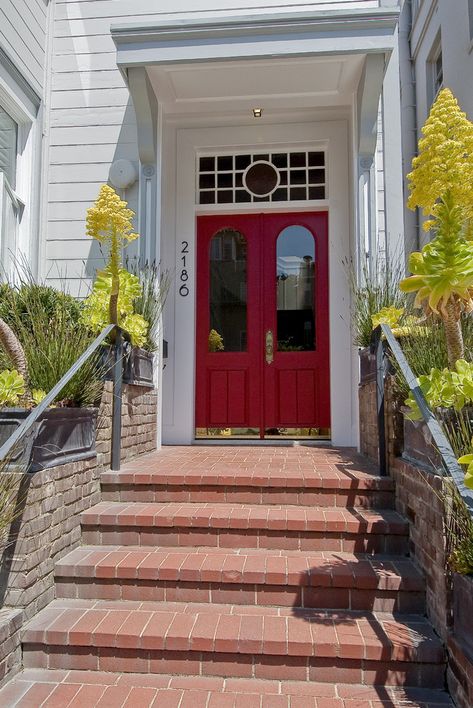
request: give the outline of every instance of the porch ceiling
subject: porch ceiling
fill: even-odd
[[[364,60],[363,54],[342,56],[301,58],[290,57],[283,59],[218,62],[147,67],[148,75],[154,90],[166,113],[176,114],[189,113],[248,113],[252,107],[258,106],[266,110],[295,110],[303,108],[319,108],[351,105],[362,72]]]

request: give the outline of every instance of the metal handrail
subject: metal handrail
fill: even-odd
[[[111,457],[111,469],[119,472],[121,453],[121,408],[123,371],[122,370],[123,346],[123,332],[118,326],[111,324],[102,330],[102,331],[86,350],[74,363],[55,386],[50,390],[38,406],[36,406],[20,425],[14,431],[0,449],[0,460],[6,459],[26,433],[30,431],[33,426],[66,385],[111,333],[115,330],[113,377],[112,434]]]
[[[381,324],[373,332],[371,346],[372,353],[376,353],[377,366],[376,371],[378,414],[378,428],[380,473],[385,475],[387,470],[386,449],[386,434],[384,416],[384,386],[386,374],[385,357],[385,350],[383,344],[383,335],[400,369],[419,408],[441,458],[444,475],[452,478],[463,500],[473,514],[473,492],[464,484],[464,474],[457,460],[454,452],[439,422],[431,410],[421,389],[417,378],[414,374],[406,358],[389,325]]]

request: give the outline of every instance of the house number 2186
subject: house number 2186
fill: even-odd
[[[186,283],[188,282],[189,276],[187,268],[187,257],[189,254],[189,245],[187,241],[181,241],[181,258],[182,266],[179,277],[181,284],[179,289],[179,293],[181,297],[187,297],[189,294],[189,289]]]

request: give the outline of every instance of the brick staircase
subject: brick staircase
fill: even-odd
[[[0,692],[1,706],[134,706],[213,708],[380,708],[384,706],[449,706],[450,699],[444,692],[445,652],[424,615],[424,581],[408,557],[408,523],[394,511],[393,481],[379,477],[353,454],[329,448],[174,447],[138,459],[119,473],[108,472],[102,476],[102,502],[82,515],[83,544],[56,564],[57,599],[31,621],[23,633],[24,671]]]

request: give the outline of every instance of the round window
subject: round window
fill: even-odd
[[[266,197],[273,193],[279,185],[280,179],[279,173],[275,166],[268,162],[260,160],[253,163],[246,169],[243,175],[243,184],[247,191],[257,197]]]

